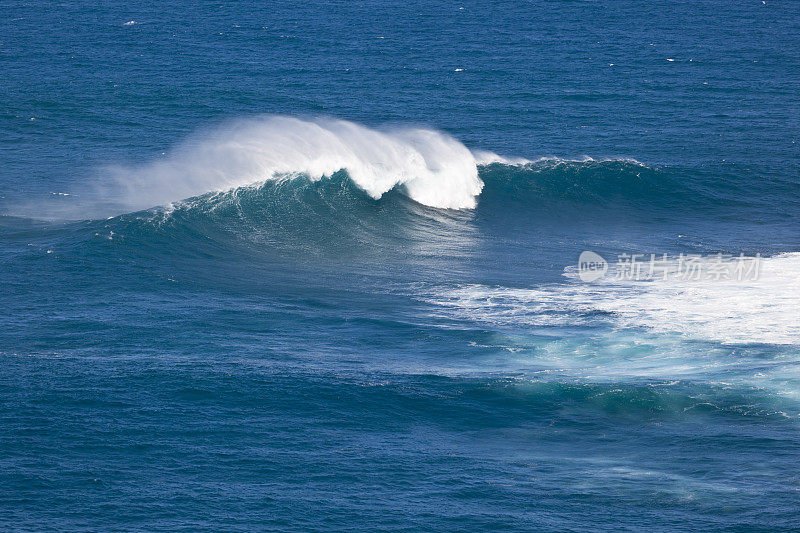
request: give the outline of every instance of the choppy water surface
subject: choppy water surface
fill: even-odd
[[[795,528],[800,504],[800,202],[798,4],[777,2],[489,4],[191,4],[173,1],[156,9],[118,4],[43,6],[14,2],[1,24],[0,205],[0,361],[0,521],[7,529],[257,529],[778,530]],[[575,263],[585,249],[614,262],[623,254],[667,254],[670,269],[684,256],[760,256],[758,276],[742,280],[674,278],[580,280]]]

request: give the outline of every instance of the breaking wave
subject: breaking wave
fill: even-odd
[[[419,128],[374,129],[348,121],[322,118],[304,119],[282,116],[263,116],[226,125],[187,140],[160,159],[140,166],[107,167],[95,194],[109,204],[116,204],[116,212],[132,211],[170,203],[198,195],[300,176],[318,180],[345,170],[355,184],[376,200],[390,190],[399,189],[415,201],[432,207],[458,209],[474,207],[483,184],[478,175],[477,161],[470,150],[457,140],[441,132]]]
[[[392,191],[430,208],[458,210],[478,208],[501,214],[520,208],[552,217],[599,208],[614,216],[632,212],[671,217],[677,212],[740,216],[749,207],[780,216],[800,211],[797,185],[769,178],[756,181],[727,179],[716,169],[704,170],[649,166],[632,159],[581,159],[504,157],[488,151],[471,150],[452,136],[431,129],[404,127],[372,128],[347,121],[327,118],[306,119],[271,115],[233,122],[192,136],[158,158],[139,165],[109,165],[99,170],[98,175],[67,193],[50,194],[47,199],[4,208],[7,215],[52,220],[100,219],[162,206],[192,204],[202,211],[205,203],[196,199],[220,196],[236,203],[244,189],[261,189],[265,202],[270,194],[285,194],[285,188],[266,186],[298,181],[291,194],[297,195],[299,190],[324,192],[331,188],[319,182],[345,180],[375,202]]]

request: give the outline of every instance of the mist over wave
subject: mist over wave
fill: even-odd
[[[418,128],[401,128],[373,129],[348,121],[324,118],[305,119],[283,116],[262,116],[256,118],[237,121],[191,137],[166,154],[164,158],[139,166],[110,166],[105,168],[92,193],[96,203],[119,213],[162,205],[210,192],[222,191],[272,180],[304,176],[316,181],[344,169],[357,186],[376,199],[396,187],[419,203],[438,208],[473,208],[484,184],[478,177],[477,162],[471,151],[454,138],[434,130]]]

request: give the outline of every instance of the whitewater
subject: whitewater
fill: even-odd
[[[118,210],[132,211],[170,203],[205,193],[255,185],[265,181],[302,176],[317,180],[345,170],[357,186],[376,199],[392,189],[399,188],[415,201],[432,207],[456,209],[474,208],[483,185],[478,175],[478,165],[488,158],[498,161],[504,160],[493,154],[481,154],[479,158],[452,136],[430,129],[399,127],[374,129],[352,122],[327,118],[304,119],[285,116],[264,116],[229,123],[193,136],[156,160],[136,166],[110,165],[101,170],[98,177],[83,194],[97,204],[112,204]]]

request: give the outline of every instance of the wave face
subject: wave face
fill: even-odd
[[[139,166],[106,167],[95,191],[97,205],[113,206],[116,211],[131,211],[169,203],[213,191],[222,191],[272,180],[303,176],[317,180],[345,170],[357,186],[376,199],[392,189],[398,188],[419,203],[438,208],[473,208],[483,185],[478,176],[476,159],[462,143],[443,133],[423,128],[401,128],[373,129],[348,121],[322,118],[304,119],[282,116],[265,116],[236,122],[189,139],[158,160]]]
[[[269,182],[277,183],[298,180],[301,185],[342,176],[375,201],[394,190],[421,205],[439,209],[480,209],[502,215],[522,209],[530,214],[556,218],[590,212],[615,219],[630,214],[668,220],[678,213],[740,217],[749,210],[765,221],[781,221],[800,212],[800,184],[771,174],[754,181],[745,179],[726,168],[651,166],[629,158],[578,159],[505,157],[483,150],[471,150],[448,134],[430,129],[406,127],[373,128],[347,121],[329,118],[302,119],[274,114],[229,123],[194,135],[154,160],[138,165],[107,165],[97,169],[95,177],[72,185],[69,193],[51,191],[49,199],[6,206],[6,214],[52,220],[99,219],[222,193],[237,199],[237,190],[257,188]]]
[[[669,218],[677,211],[738,216],[750,209],[762,217],[800,213],[800,184],[771,175],[755,181],[728,176],[730,169],[650,166],[629,158],[582,159],[504,157],[488,151],[470,149],[448,134],[429,129],[405,127],[373,128],[347,121],[328,118],[306,119],[269,115],[229,123],[194,135],[154,160],[138,165],[107,165],[97,169],[95,177],[73,185],[69,193],[53,192],[47,200],[5,206],[6,214],[52,220],[100,219],[220,193],[252,188],[271,182],[314,182],[342,175],[374,201],[395,190],[421,205],[441,209],[481,209],[501,214],[517,209],[558,217],[588,210],[605,211],[615,217],[625,213],[642,213]]]

